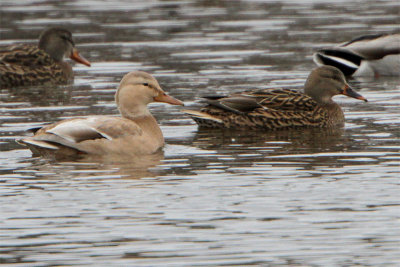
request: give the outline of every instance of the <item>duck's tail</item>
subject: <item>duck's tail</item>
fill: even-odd
[[[56,150],[58,149],[58,146],[52,144],[48,142],[39,140],[35,140],[30,138],[25,138],[27,139],[17,139],[16,141],[18,144],[30,147],[34,146],[37,147],[49,149]]]
[[[324,49],[314,53],[313,58],[314,62],[319,66],[324,65],[328,65],[333,66],[339,69],[347,76],[351,76],[357,71],[360,66],[363,59],[362,57],[348,50],[337,48],[339,49]]]
[[[224,126],[223,120],[220,119],[214,116],[207,113],[198,111],[190,110],[183,110],[181,111],[189,115],[198,125],[202,127],[213,128],[220,128]]]

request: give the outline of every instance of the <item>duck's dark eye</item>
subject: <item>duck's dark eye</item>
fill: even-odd
[[[333,78],[334,79],[338,81],[341,81],[342,80],[340,75],[334,75]]]
[[[149,86],[149,84],[148,83],[144,83],[141,85],[145,86]]]
[[[61,38],[66,41],[69,42],[74,46],[74,43],[71,37],[69,36],[62,35]]]

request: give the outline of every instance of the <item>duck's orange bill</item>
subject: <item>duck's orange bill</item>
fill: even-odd
[[[184,103],[183,102],[173,97],[168,95],[165,93],[160,93],[158,96],[154,97],[154,101],[157,102],[161,102],[168,103],[174,105],[182,105],[183,107]]]
[[[71,54],[70,58],[75,61],[79,63],[83,64],[90,67],[91,65],[91,63],[82,56],[80,55],[78,51],[74,48],[72,53]]]
[[[366,98],[359,94],[355,91],[347,84],[341,89],[343,90],[342,94],[356,99],[362,100],[366,102],[368,102],[368,100]]]

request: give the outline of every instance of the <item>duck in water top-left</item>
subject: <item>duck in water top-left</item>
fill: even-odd
[[[15,45],[0,49],[0,88],[6,88],[20,86],[29,86],[53,84],[66,84],[73,81],[73,73],[72,68],[67,62],[63,61],[64,57],[68,57],[80,63],[90,67],[90,62],[80,55],[75,46],[71,32],[62,28],[50,28],[42,33],[39,38],[39,42],[38,46],[29,44],[19,45]]]

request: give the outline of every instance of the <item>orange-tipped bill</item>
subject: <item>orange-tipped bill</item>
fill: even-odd
[[[91,63],[82,56],[80,55],[78,51],[74,48],[73,51],[70,56],[71,59],[77,62],[85,65],[90,67],[91,65]]]
[[[174,105],[182,105],[183,107],[184,103],[183,102],[173,97],[168,95],[165,93],[160,93],[158,96],[154,97],[154,101],[157,102],[161,102],[168,103]]]
[[[359,94],[355,91],[347,84],[346,84],[343,89],[343,90],[342,94],[356,99],[362,100],[366,102],[368,102],[368,100],[366,98]]]

